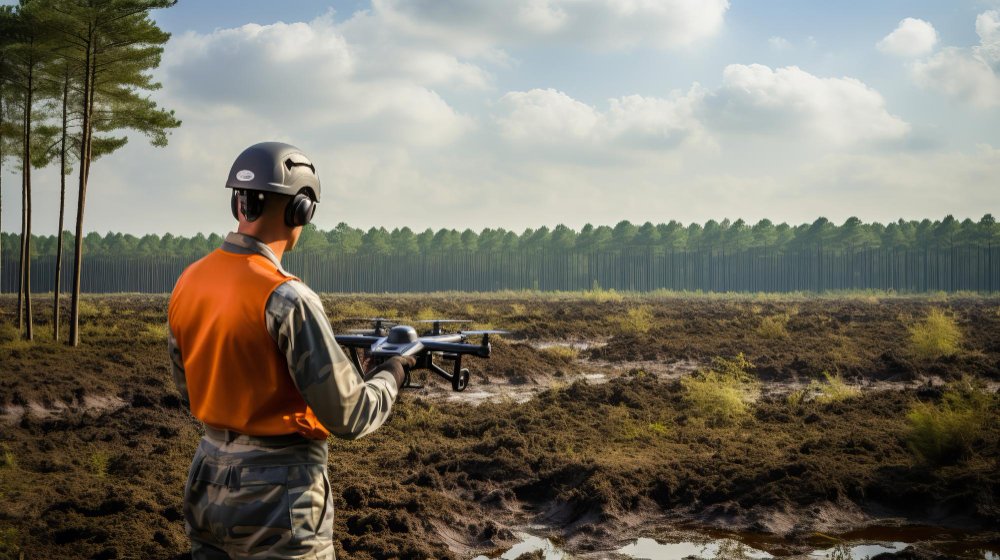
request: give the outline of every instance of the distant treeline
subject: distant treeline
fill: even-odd
[[[742,220],[685,224],[679,222],[634,224],[623,220],[613,227],[586,225],[578,231],[565,226],[529,228],[521,232],[487,228],[480,231],[447,229],[414,231],[407,227],[389,229],[382,227],[363,230],[343,223],[326,232],[310,225],[305,227],[295,253],[315,255],[442,255],[465,252],[560,253],[612,252],[638,248],[650,249],[659,253],[760,248],[794,251],[809,249],[829,250],[871,248],[907,250],[978,246],[1000,246],[1000,227],[990,213],[977,220],[958,221],[950,215],[941,220],[901,220],[887,224],[865,223],[853,217],[838,225],[822,217],[810,224],[775,224],[766,219],[751,225]],[[93,232],[84,237],[84,251],[91,256],[137,257],[151,255],[196,258],[218,247],[224,239],[217,234],[188,237],[150,234],[139,237],[129,234],[109,233],[102,235]],[[35,256],[55,256],[56,238],[52,236],[32,236]],[[19,235],[3,233],[0,241],[4,255],[17,254]],[[74,242],[72,234],[63,232],[65,244]]]

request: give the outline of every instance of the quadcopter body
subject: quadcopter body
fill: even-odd
[[[376,365],[394,356],[413,356],[417,363],[411,370],[426,369],[449,381],[454,391],[463,391],[468,385],[470,374],[467,368],[462,367],[462,356],[470,355],[482,358],[489,358],[491,353],[490,334],[502,334],[506,331],[492,330],[472,330],[444,333],[441,324],[468,322],[463,320],[443,319],[434,319],[419,322],[433,324],[431,330],[421,335],[413,326],[399,324],[384,318],[374,318],[372,330],[334,336],[338,343],[348,349],[352,361],[359,371],[363,371],[359,351],[363,351]],[[411,382],[408,370],[402,388],[420,388]],[[451,372],[440,366],[435,359],[451,362]],[[482,336],[478,344],[468,341],[471,336]]]

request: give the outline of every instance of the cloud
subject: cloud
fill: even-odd
[[[911,69],[913,78],[918,85],[927,89],[935,90],[982,108],[989,108],[1000,106],[1000,11],[992,10],[979,14],[976,20],[976,30],[980,40],[980,44],[969,49],[954,47],[949,47],[926,60],[914,63]]]
[[[775,69],[759,64],[746,65],[734,64],[723,69],[723,84],[706,98],[704,117],[714,128],[731,133],[769,136],[790,136],[797,142],[828,144],[840,147],[900,140],[910,132],[910,125],[887,111],[883,97],[876,91],[855,78],[820,78],[794,66]]]
[[[912,58],[930,53],[938,41],[938,35],[933,25],[926,21],[914,18],[906,18],[901,20],[897,28],[876,44],[877,49],[884,53],[902,57]]]
[[[676,94],[669,98],[661,98],[632,95],[609,99],[607,110],[603,111],[574,99],[565,93],[552,89],[538,89],[509,92],[499,100],[496,122],[500,135],[509,142],[531,149],[542,146],[576,150],[587,147],[597,150],[617,149],[634,150],[671,148],[701,128],[694,115],[702,94],[697,87],[687,94]]]
[[[443,85],[480,87],[488,80],[483,70],[440,52],[409,50],[399,46],[393,50],[377,41],[367,44],[349,41],[328,14],[310,22],[246,25],[236,28],[216,30],[207,34],[187,33],[168,43],[162,70],[166,96],[172,103],[181,105],[181,113],[199,113],[211,119],[225,114],[229,119],[262,125],[265,121],[299,129],[328,129],[335,138],[364,141],[390,138],[399,143],[419,145],[449,143],[473,126],[472,119],[458,113],[432,88]]]
[[[675,92],[665,97],[630,95],[609,99],[605,108],[587,104],[553,88],[509,92],[500,98],[494,109],[494,122],[499,137],[524,157],[556,157],[591,165],[623,161],[680,150],[691,157],[691,149],[712,155],[731,148],[733,158],[757,159],[762,151],[797,151],[870,149],[881,146],[902,147],[912,130],[909,124],[888,112],[881,94],[853,78],[820,78],[793,66],[774,70],[763,65],[730,65],[724,70],[722,85],[712,90],[695,83],[687,92]],[[766,150],[759,140],[767,140]]]
[[[473,45],[543,43],[569,44],[600,49],[618,49],[646,46],[661,48],[685,47],[716,34],[720,29],[729,6],[729,0],[513,0],[506,2],[487,2],[460,0],[374,0],[371,16],[377,17],[404,32],[461,43],[469,47]]]

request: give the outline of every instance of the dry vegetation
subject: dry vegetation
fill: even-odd
[[[523,404],[510,399],[479,405],[428,399],[406,392],[385,428],[358,442],[331,441],[331,472],[335,474],[335,527],[339,558],[468,557],[512,543],[512,529],[531,523],[548,523],[571,550],[608,550],[617,537],[635,536],[634,520],[668,519],[783,535],[782,550],[807,550],[829,504],[846,504],[903,519],[958,524],[978,535],[996,535],[999,442],[997,394],[982,383],[1000,381],[1000,320],[995,299],[947,298],[948,315],[964,335],[954,354],[916,359],[911,348],[912,317],[931,317],[941,302],[867,295],[845,298],[626,295],[599,303],[585,294],[522,294],[322,296],[336,331],[363,326],[348,317],[386,315],[410,319],[427,315],[466,316],[514,332],[496,343],[491,361],[470,361],[474,385],[500,381],[551,387]],[[187,547],[180,514],[181,490],[200,430],[175,397],[163,341],[166,297],[114,296],[88,299],[85,346],[74,350],[48,340],[20,343],[10,326],[14,300],[0,297],[0,406],[7,410],[34,402],[47,410],[65,410],[48,417],[26,416],[0,431],[0,557],[176,559]],[[609,364],[628,372],[597,385],[580,381],[579,369],[586,364]],[[695,374],[670,379],[645,366],[682,360],[706,364]],[[763,338],[757,332],[763,318],[779,317],[787,336]],[[895,390],[858,390],[857,380],[898,384]],[[124,406],[89,410],[82,403],[112,397]],[[945,390],[916,383],[931,378],[952,382]],[[567,341],[539,351],[523,341]],[[786,383],[805,389],[790,393],[765,390]],[[46,310],[40,305],[37,333],[44,333]],[[774,520],[795,515],[795,530]],[[605,342],[577,350],[570,341]]]

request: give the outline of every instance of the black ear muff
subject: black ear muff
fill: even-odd
[[[247,222],[253,222],[259,218],[262,214],[264,209],[264,193],[242,190],[238,190],[234,189],[231,201],[231,208],[234,218],[239,219],[239,213],[242,213]]]
[[[286,207],[285,218],[285,222],[288,227],[294,227],[303,226],[310,223],[314,213],[316,204],[308,194],[300,193],[294,196],[289,202]]]
[[[234,219],[239,220],[238,209],[238,203],[237,190],[232,188],[231,199],[231,208],[232,214]]]

